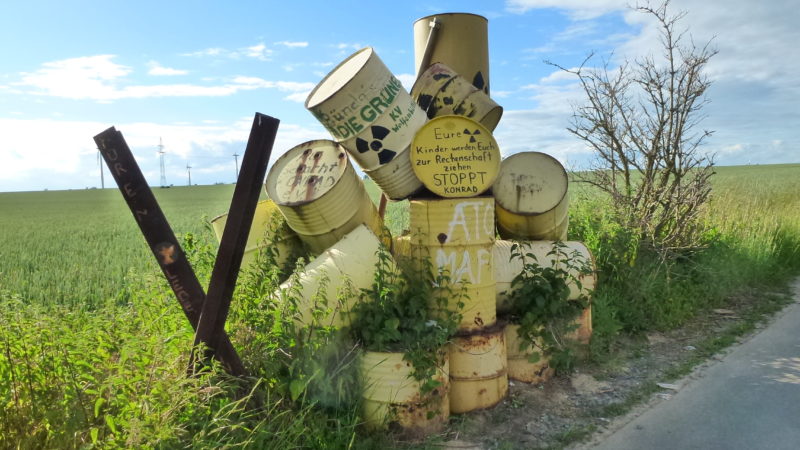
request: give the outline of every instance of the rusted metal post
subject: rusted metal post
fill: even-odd
[[[199,343],[204,343],[212,354],[218,352],[225,335],[224,328],[248,236],[279,124],[278,119],[256,112],[242,163],[212,274],[206,299],[203,305],[195,338],[195,349]],[[193,353],[190,364],[190,371],[194,366],[197,356]]]
[[[93,137],[95,142],[135,219],[145,239],[192,327],[197,330],[201,311],[206,296],[188,260],[184,257],[184,253],[144,177],[131,151],[120,132],[112,127]],[[221,336],[216,356],[233,375],[244,375],[244,369],[240,360],[227,336]]]

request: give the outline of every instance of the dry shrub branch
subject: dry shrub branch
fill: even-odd
[[[547,63],[576,76],[588,102],[574,107],[569,131],[590,146],[597,153],[591,170],[578,174],[580,180],[596,187],[611,196],[617,217],[623,226],[635,234],[644,246],[653,248],[666,257],[702,246],[699,214],[711,191],[710,179],[713,174],[713,156],[702,151],[701,146],[713,132],[698,127],[705,116],[701,111],[708,102],[706,92],[712,82],[702,71],[717,51],[708,42],[701,46],[695,44],[686,30],[677,30],[678,22],[685,16],[684,12],[672,15],[668,11],[669,0],[656,7],[648,5],[635,7],[636,11],[653,16],[660,28],[660,57],[651,55],[624,61],[618,68],[611,68],[606,60],[599,68],[586,66],[595,55],[591,52],[578,69],[568,69],[548,61]]]

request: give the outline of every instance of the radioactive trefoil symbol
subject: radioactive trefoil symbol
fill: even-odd
[[[396,152],[392,150],[384,148],[382,141],[387,137],[390,132],[390,130],[384,127],[376,125],[369,127],[371,128],[372,140],[368,142],[368,141],[361,138],[356,138],[356,147],[360,154],[371,150],[377,152],[379,161],[381,165],[390,162],[396,154]]]
[[[476,129],[472,132],[471,133],[468,129],[464,129],[463,133],[470,136],[470,140],[468,141],[471,143],[475,143],[476,141],[475,135],[477,135],[481,134],[480,130]]]

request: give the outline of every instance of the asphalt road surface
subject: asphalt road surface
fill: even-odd
[[[794,303],[781,312],[776,320],[758,334],[725,355],[720,362],[702,370],[698,379],[687,379],[676,383],[679,388],[670,399],[660,402],[608,436],[603,436],[591,448],[615,450],[634,449],[770,449],[800,449],[800,279],[794,283]]]

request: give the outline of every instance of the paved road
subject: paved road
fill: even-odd
[[[705,370],[700,379],[687,381],[671,399],[661,402],[621,428],[593,448],[618,450],[629,449],[787,449],[800,450],[800,279],[794,283],[795,302],[782,312],[779,318],[763,331],[727,354],[722,361]]]

